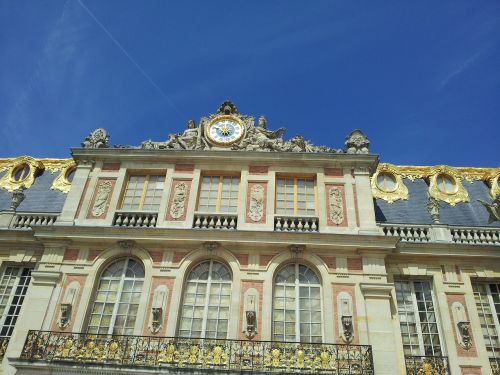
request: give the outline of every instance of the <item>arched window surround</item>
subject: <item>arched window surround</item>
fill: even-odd
[[[272,280],[271,339],[278,341],[315,342],[325,342],[325,337],[324,332],[325,328],[324,319],[323,282],[317,268],[308,263],[299,259],[282,263],[275,270]],[[291,324],[294,326],[293,339],[286,334],[287,326]],[[284,301],[288,298],[293,298],[293,306],[289,306],[288,302],[277,308],[280,301]],[[282,278],[287,270],[289,279],[285,280]],[[277,319],[277,315],[283,315],[281,319]]]
[[[144,283],[145,271],[144,266],[141,261],[133,257],[121,257],[115,259],[107,264],[101,271],[95,286],[95,291],[89,311],[87,326],[88,333],[122,335],[133,335],[140,304],[140,299]]]
[[[264,291],[262,306],[262,316],[272,317],[273,311],[273,300],[274,296],[273,289],[274,282],[277,272],[290,263],[300,263],[305,265],[313,270],[319,278],[321,286],[322,307],[323,317],[334,316],[334,308],[332,280],[328,267],[324,261],[316,254],[305,252],[298,257],[288,252],[282,251],[269,261],[264,276]],[[338,341],[338,334],[333,319],[323,319],[323,328],[322,326],[323,342],[325,343]],[[261,328],[261,340],[272,340],[272,318],[267,319],[262,319]]]
[[[208,256],[206,251],[202,248],[196,248],[184,257],[180,264],[174,283],[171,300],[169,321],[176,322],[176,324],[168,324],[165,334],[167,336],[176,336],[179,330],[178,329],[180,322],[181,308],[183,301],[184,290],[185,281],[193,267],[202,262],[208,260],[212,260],[220,262],[226,265],[229,269],[232,275],[231,299],[230,312],[233,316],[239,312],[241,295],[241,279],[242,273],[240,265],[233,253],[223,247],[219,247]],[[240,319],[233,318],[229,320],[227,339],[235,339],[239,338]]]
[[[147,319],[147,313],[146,308],[149,298],[149,292],[152,281],[152,275],[153,263],[149,253],[146,250],[136,247],[126,250],[116,245],[102,251],[94,260],[88,272],[81,295],[79,308],[76,315],[73,331],[78,332],[86,332],[93,303],[92,304],[98,285],[100,276],[110,264],[119,259],[129,257],[135,258],[143,265],[145,272],[144,281],[139,304],[139,310],[136,319],[134,330],[134,335],[142,335]]]
[[[184,275],[184,280],[181,303],[179,307],[179,315],[177,329],[177,335],[195,338],[217,338],[224,339],[228,338],[231,309],[234,283],[232,270],[227,263],[218,259],[211,258],[192,263]],[[195,272],[204,272],[200,275],[192,274]],[[206,278],[202,275],[207,273]]]

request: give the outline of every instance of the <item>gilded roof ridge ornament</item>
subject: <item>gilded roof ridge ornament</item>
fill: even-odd
[[[458,203],[469,201],[468,193],[463,184],[463,180],[473,183],[476,181],[483,181],[487,183],[490,188],[490,196],[494,198],[500,195],[500,188],[498,183],[500,175],[500,168],[455,167],[446,165],[422,166],[400,165],[396,165],[388,163],[380,163],[376,171],[372,177],[371,187],[374,198],[381,199],[391,203],[398,199],[408,199],[407,195],[399,197],[396,195],[381,191],[376,184],[376,180],[379,173],[386,172],[390,172],[395,178],[398,185],[404,186],[404,178],[408,179],[412,181],[416,179],[425,179],[429,185],[429,194],[436,199],[446,202],[453,206]],[[439,189],[437,179],[439,175],[449,175],[455,184],[455,191],[447,193]]]

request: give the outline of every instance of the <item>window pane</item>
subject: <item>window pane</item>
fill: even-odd
[[[88,328],[88,332],[97,332],[107,334],[132,334],[134,327],[142,289],[144,274],[144,269],[141,263],[131,258],[125,258],[114,262],[104,270],[99,281],[98,288],[92,310]]]
[[[319,280],[313,271],[304,265],[290,264],[279,271],[275,278],[274,289],[273,312],[273,339],[281,341],[321,342],[321,300],[319,299],[320,291]],[[305,281],[309,285],[304,285]]]
[[[188,282],[186,284],[181,312],[182,319],[179,334],[184,337],[227,338],[227,322],[229,318],[231,283],[232,278],[229,269],[221,263],[212,261],[206,261],[199,264],[193,268],[187,277]]]

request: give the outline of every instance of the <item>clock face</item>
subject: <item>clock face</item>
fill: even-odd
[[[214,119],[209,125],[207,131],[207,138],[212,142],[216,144],[224,146],[232,144],[238,141],[243,137],[244,133],[244,128],[242,124],[236,119],[230,116],[224,116]]]

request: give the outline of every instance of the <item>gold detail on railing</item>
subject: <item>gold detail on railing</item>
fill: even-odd
[[[268,372],[302,372],[335,375],[374,375],[371,348],[367,346],[326,344],[318,343],[292,343],[215,339],[192,339],[188,338],[102,335],[40,331],[29,331],[20,359],[31,361],[43,361],[57,364],[65,361],[78,364],[91,364],[142,367],[166,367],[184,369],[201,369]]]
[[[4,356],[8,346],[10,338],[8,337],[0,337],[0,361],[2,360]]]

